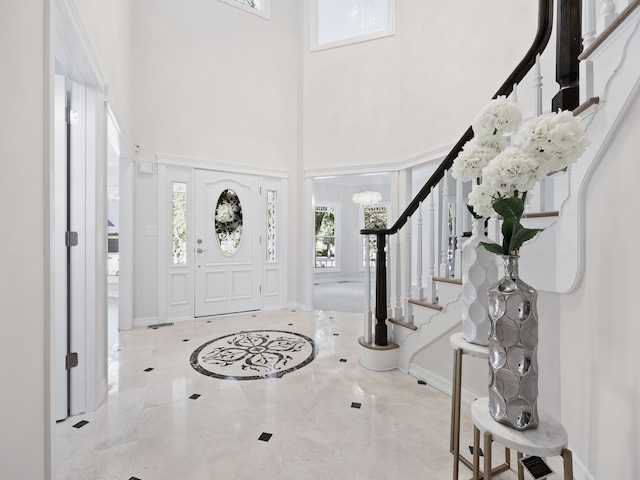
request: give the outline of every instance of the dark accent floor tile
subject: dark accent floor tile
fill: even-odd
[[[339,333],[335,333],[332,335],[336,336],[339,336]]]
[[[474,454],[474,450],[473,446],[469,446],[469,450],[472,456]],[[481,457],[485,456],[484,455],[481,447],[479,450],[479,456]]]
[[[81,428],[89,423],[88,421],[84,420],[81,421],[73,425],[74,428]]]
[[[183,339],[183,342],[187,342],[190,340],[188,339]]]
[[[554,472],[550,468],[543,459],[537,456],[530,456],[522,459],[521,462],[527,471],[532,475],[534,479],[539,479],[546,478]]]
[[[338,361],[345,363],[343,362],[347,362],[347,359],[343,358],[342,358]]]
[[[150,367],[148,368],[143,371],[148,372],[149,372],[153,370],[155,369],[151,367]]]
[[[360,409],[361,407],[361,403],[356,402],[352,402],[351,404],[351,408],[353,408]]]
[[[189,397],[189,398],[195,400],[197,399],[202,395],[198,394],[194,394]]]
[[[272,435],[273,434],[264,432],[260,435],[259,439],[260,441],[264,441],[267,442],[271,439]]]
[[[130,477],[130,479],[128,480],[142,480],[136,477]]]
[[[290,326],[291,326],[295,325],[292,323],[287,324]]]
[[[423,380],[419,380],[416,382],[420,385],[427,385],[427,382]]]

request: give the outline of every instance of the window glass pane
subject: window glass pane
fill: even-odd
[[[364,207],[364,229],[387,229],[387,208],[383,206],[378,206],[376,207]],[[363,241],[363,265],[365,265],[368,254],[371,267],[375,266],[375,260],[377,248],[376,246],[377,242],[375,235],[369,235],[369,246],[366,245],[366,237]]]
[[[185,183],[173,183],[172,202],[172,247],[173,251],[172,260],[174,265],[185,265],[187,260],[186,237],[187,224],[186,217],[187,212],[186,197],[187,192]]]
[[[242,209],[238,195],[233,190],[227,189],[221,193],[217,203],[214,217],[214,224],[216,239],[223,254],[230,256],[236,253],[239,248],[242,237],[243,227]]]
[[[277,225],[276,221],[277,201],[277,192],[275,191],[267,190],[267,227],[266,258],[266,262],[277,262]]]
[[[317,44],[320,46],[371,35],[391,33],[393,29],[392,19],[389,13],[389,0],[317,0]]]
[[[316,206],[315,213],[315,264],[316,268],[336,268],[335,218],[335,207],[321,206]]]

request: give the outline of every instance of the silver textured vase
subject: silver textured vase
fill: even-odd
[[[490,321],[488,313],[488,288],[498,280],[498,266],[494,255],[479,244],[483,242],[491,242],[484,234],[484,219],[474,219],[472,235],[462,246],[462,318],[463,338],[468,342],[480,345],[487,346],[489,341]]]
[[[537,291],[518,277],[518,256],[503,256],[504,264],[504,277],[488,290],[491,325],[489,337],[489,366],[490,370],[489,389],[489,407],[492,417],[497,421],[518,430],[524,430],[536,428],[539,422],[537,408],[538,386],[537,348],[538,342]]]

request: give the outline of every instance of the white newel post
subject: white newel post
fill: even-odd
[[[436,241],[435,218],[435,194],[432,186],[429,196],[428,216],[429,218],[429,267],[427,275],[427,302],[436,303],[436,298],[435,283],[433,279],[435,275],[435,263]]]
[[[423,279],[423,267],[422,263],[423,255],[423,250],[424,246],[423,241],[423,225],[422,208],[422,204],[418,207],[417,230],[417,239],[416,262],[417,288],[417,300],[424,300]]]
[[[463,209],[465,204],[463,202],[463,184],[462,180],[458,179],[456,181],[456,212],[455,225],[456,235],[455,263],[455,278],[460,279],[462,274],[461,258],[462,254],[463,234]]]
[[[365,235],[365,266],[364,270],[365,280],[365,301],[364,324],[364,341],[367,343],[372,343],[372,320],[371,297],[371,278],[370,253],[369,249],[370,243],[370,235]]]
[[[442,199],[441,212],[442,216],[441,227],[441,247],[440,270],[439,275],[445,278],[449,277],[450,272],[449,271],[448,257],[449,229],[448,225],[449,215],[449,208],[448,195],[449,193],[447,179],[448,171],[445,171],[442,181],[443,185],[442,194]]]

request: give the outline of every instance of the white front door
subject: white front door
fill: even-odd
[[[261,198],[261,177],[204,170],[195,170],[195,276],[195,317],[233,313],[261,309],[261,288],[263,259],[261,253],[261,236],[263,229],[263,212]]]

